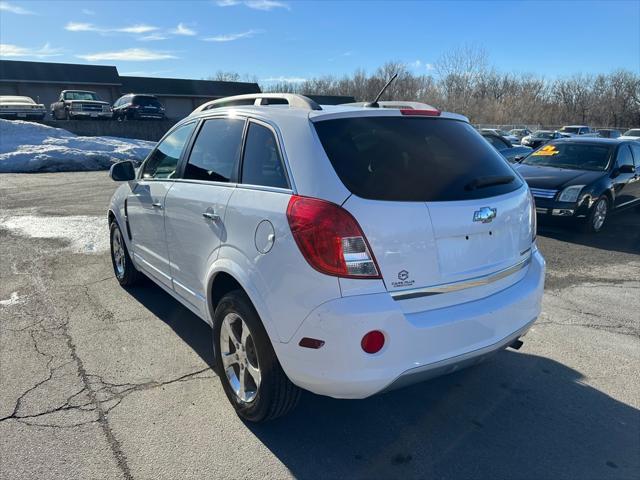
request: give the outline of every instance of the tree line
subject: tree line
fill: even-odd
[[[474,124],[556,126],[566,124],[583,124],[599,127],[609,126],[621,128],[640,126],[640,74],[622,68],[607,74],[577,74],[552,80],[533,74],[502,73],[490,64],[486,53],[482,48],[464,47],[442,55],[428,73],[418,74],[409,66],[399,61],[387,62],[370,74],[359,68],[349,75],[340,76],[328,75],[296,82],[278,82],[261,85],[262,91],[326,95],[351,95],[358,101],[371,101],[394,73],[399,75],[382,97],[382,100],[412,100],[427,103],[443,110],[465,114]],[[240,74],[219,71],[211,80],[240,80]]]

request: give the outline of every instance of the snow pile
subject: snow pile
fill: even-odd
[[[16,234],[34,238],[53,239],[61,239],[68,243],[67,248],[75,253],[100,253],[109,249],[109,240],[108,225],[106,216],[97,217],[89,216],[44,216],[26,215],[19,216],[0,217],[0,228],[6,229]]]
[[[0,173],[78,171],[84,171],[108,169],[112,163],[124,160],[130,160],[137,164],[144,159],[156,142],[112,137],[86,137],[78,136],[65,130],[31,122],[0,120]]]

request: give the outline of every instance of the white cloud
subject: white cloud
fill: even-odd
[[[158,30],[158,27],[143,24],[134,25],[120,28],[113,29],[113,31],[119,32],[128,33],[142,34],[152,32]]]
[[[424,70],[431,71],[435,68],[433,64],[429,63],[422,62],[421,60],[415,60],[415,61],[407,63],[407,66],[415,70]]]
[[[212,42],[228,42],[238,40],[244,38],[249,38],[254,36],[256,34],[263,32],[260,30],[249,30],[244,32],[238,33],[218,35],[217,36],[207,37],[202,38],[202,40]]]
[[[145,24],[139,24],[115,28],[106,28],[97,26],[91,23],[81,22],[68,22],[64,28],[68,31],[77,32],[87,32],[110,33],[125,33],[140,34],[149,33],[158,30],[158,27]]]
[[[51,48],[49,43],[47,43],[41,48],[37,49],[9,44],[0,44],[0,57],[21,57],[44,58],[53,57],[62,55],[62,49]]]
[[[20,6],[12,4],[8,2],[4,1],[0,1],[0,11],[4,11],[20,15],[35,15],[35,12],[26,9]]]
[[[278,77],[270,77],[262,79],[261,80],[262,82],[269,83],[301,83],[307,81],[307,79],[302,77],[288,77],[280,76]]]
[[[84,8],[84,9],[81,10],[82,13],[86,15],[92,16],[96,14],[96,12],[92,10]]]
[[[64,28],[68,31],[76,32],[85,31],[99,31],[98,27],[95,27],[92,23],[76,22],[68,22]]]
[[[76,55],[76,57],[89,61],[152,61],[179,58],[168,52],[164,51],[158,51],[136,48],[124,49],[126,50],[107,52],[100,52],[80,55]]]
[[[232,6],[243,5],[249,8],[259,10],[268,11],[279,8],[290,10],[290,6],[286,3],[280,1],[274,0],[247,0],[243,1],[237,0],[219,0],[215,3],[220,7],[228,7]]]
[[[159,41],[168,39],[168,37],[164,35],[156,33],[155,33],[141,37],[138,38],[138,40],[143,41]]]
[[[188,27],[184,24],[183,23],[179,23],[177,27],[175,29],[171,29],[169,33],[177,35],[192,36],[196,35],[197,33],[196,31]]]
[[[284,8],[290,11],[290,6],[283,2],[272,0],[250,0],[245,2],[245,5],[250,8],[260,10],[269,11],[273,9],[280,8]]]

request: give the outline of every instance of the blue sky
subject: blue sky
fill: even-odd
[[[5,59],[116,65],[121,74],[185,78],[205,78],[220,70],[246,74],[265,82],[275,79],[298,80],[326,74],[345,74],[359,67],[372,71],[387,60],[405,61],[414,72],[429,73],[443,52],[465,45],[479,46],[486,50],[493,65],[504,72],[529,72],[550,78],[578,73],[606,73],[620,67],[640,73],[640,0],[618,1],[492,1],[434,1],[412,2],[360,1],[353,2],[265,0],[141,1],[0,1],[0,55]]]

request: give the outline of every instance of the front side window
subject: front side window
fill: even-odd
[[[636,169],[640,169],[640,145],[635,144],[631,146],[634,158]]]
[[[277,143],[273,133],[270,129],[261,125],[255,123],[251,123],[248,130],[242,169],[242,183],[247,184],[284,188],[289,187],[284,167]]]
[[[205,121],[194,143],[184,174],[184,178],[209,181],[226,182],[230,181],[240,155],[242,136],[245,120],[241,119],[217,118]]]
[[[159,143],[156,149],[144,164],[142,178],[145,179],[169,179],[173,177],[182,152],[196,124],[194,122],[180,127],[175,130]]]
[[[629,165],[634,166],[634,160],[630,149],[628,145],[622,145],[618,152],[617,161],[618,167],[625,165]]]

